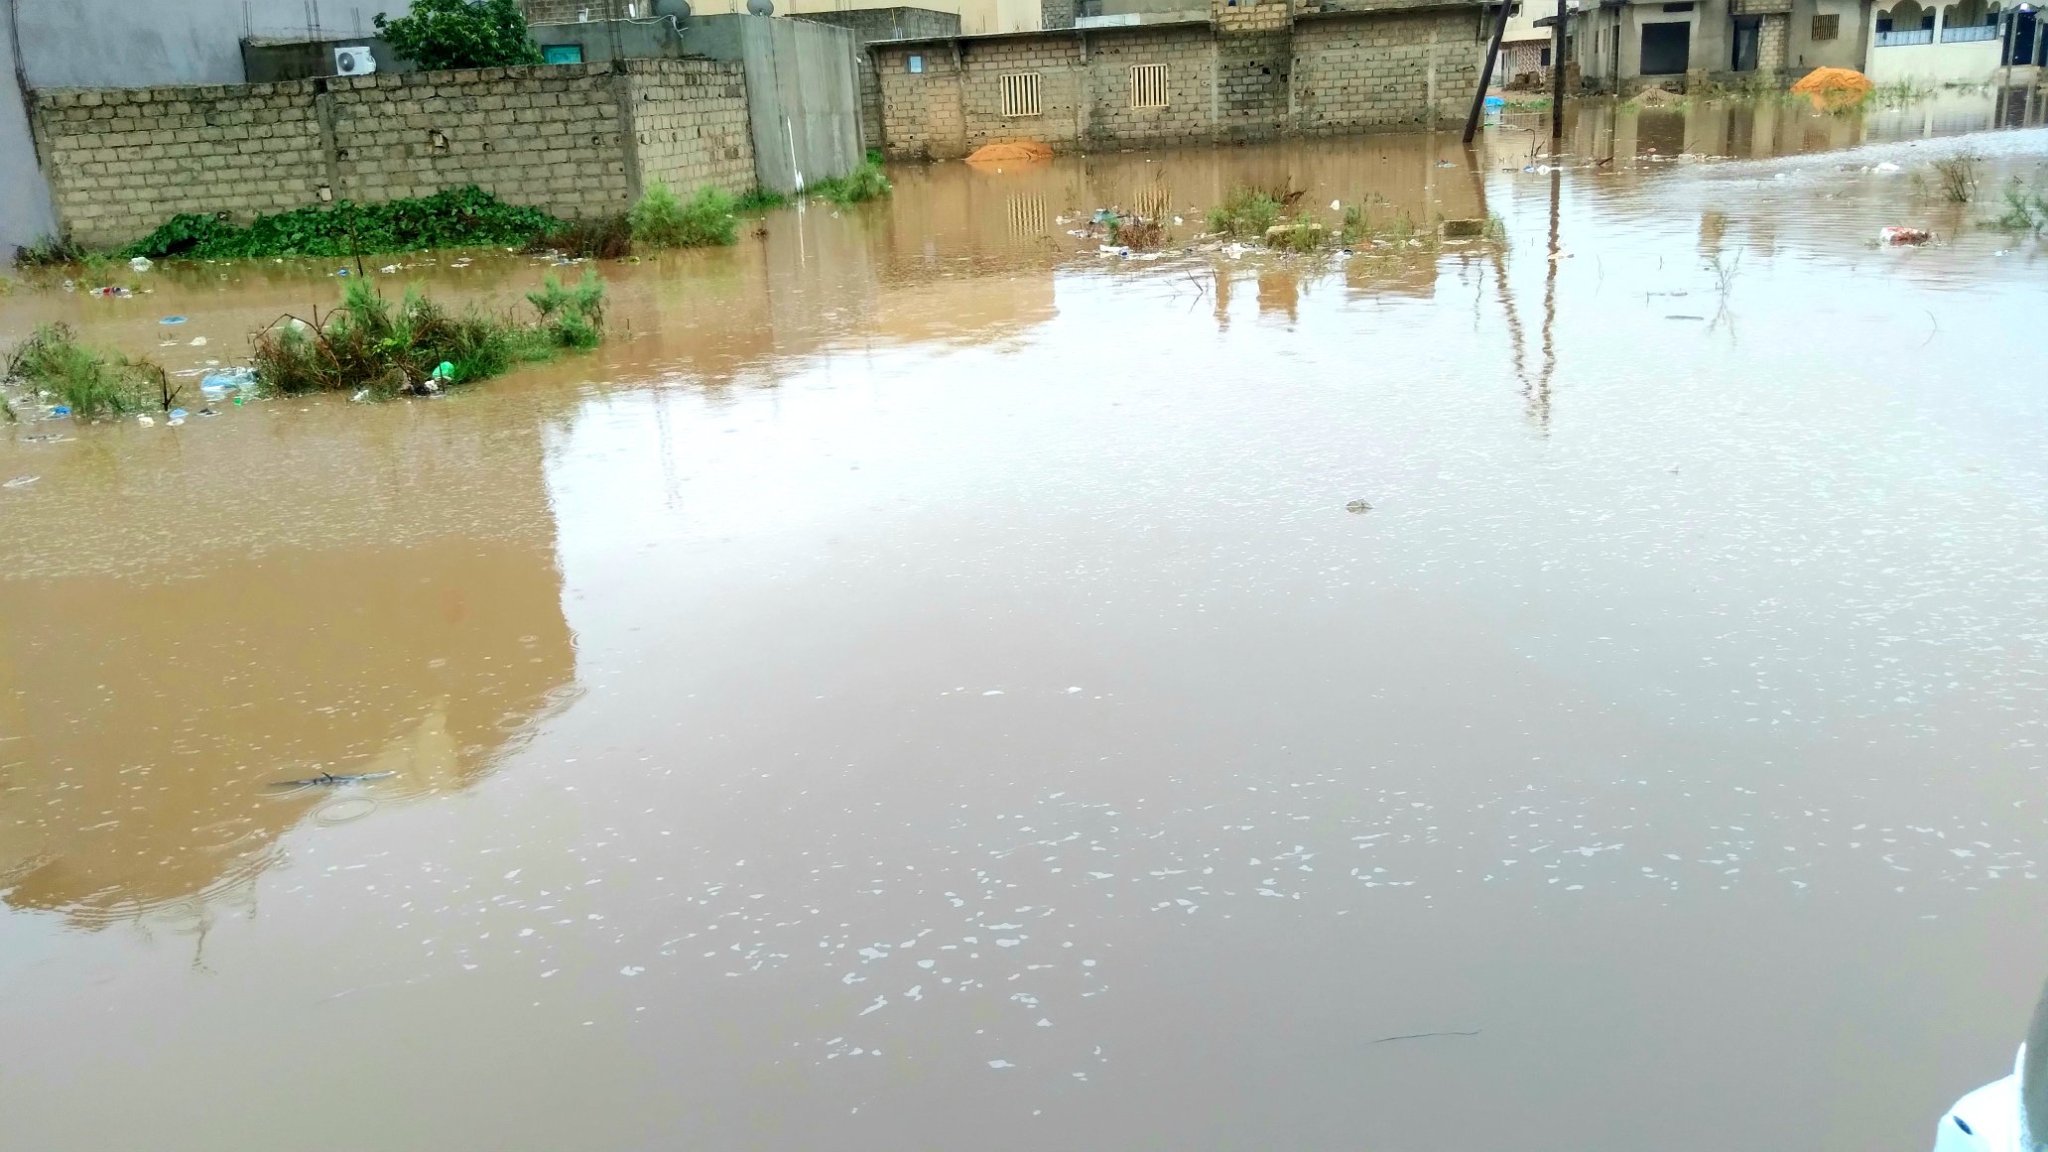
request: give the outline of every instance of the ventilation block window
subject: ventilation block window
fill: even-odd
[[[1029,117],[1041,115],[1041,76],[1038,72],[1005,73],[999,76],[1001,104],[1001,115],[1005,117]]]
[[[1811,39],[1815,41],[1835,40],[1838,36],[1840,19],[1839,14],[1814,15],[1812,19]]]
[[[1131,90],[1130,107],[1137,109],[1163,109],[1169,106],[1168,75],[1168,64],[1140,64],[1131,67]]]

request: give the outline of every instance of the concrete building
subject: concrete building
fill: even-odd
[[[1501,57],[1496,63],[1495,82],[1504,87],[1548,89],[1553,39],[1549,26],[1537,24],[1538,20],[1555,14],[1554,0],[1524,0],[1511,14],[1503,35]]]
[[[1244,141],[1462,123],[1491,32],[1480,0],[1326,0],[1314,5],[1286,0],[1213,0],[1203,19],[1055,30],[1007,36],[888,41],[869,47],[882,88],[884,149],[891,157],[940,159],[966,155],[984,144],[1032,139],[1066,151]]]
[[[1877,83],[1910,83],[1921,88],[1947,85],[2034,84],[2048,48],[2048,37],[2041,36],[2036,13],[2026,5],[2002,9],[1997,0],[1965,0],[1957,4],[1920,3],[1916,0],[1900,0],[1885,6],[1873,5],[1870,11],[1868,74]]]
[[[1588,87],[1626,91],[1656,84],[1742,83],[1749,80],[1776,85],[1821,65],[1862,69],[1866,60],[1868,0],[1599,0],[1596,6],[1575,7],[1568,58],[1576,62]]]

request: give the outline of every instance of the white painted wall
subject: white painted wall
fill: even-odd
[[[1874,83],[1883,84],[1908,81],[1921,86],[1978,85],[1993,83],[1999,70],[2003,39],[1941,43],[1942,19],[1938,6],[1933,43],[1913,45],[1881,45],[1877,43],[1875,28],[1878,12],[1874,5],[1867,24],[1868,59],[1865,72]]]

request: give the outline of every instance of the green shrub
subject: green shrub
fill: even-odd
[[[770,210],[788,206],[789,200],[783,194],[756,187],[736,199],[735,208],[736,213],[747,215],[757,215]]]
[[[37,268],[70,265],[80,263],[87,254],[85,249],[73,241],[55,236],[47,236],[17,250],[14,262],[17,268]]]
[[[473,185],[424,197],[361,205],[344,201],[329,207],[312,206],[258,218],[241,228],[216,215],[180,214],[121,252],[121,257],[145,256],[157,259],[180,256],[207,259],[291,257],[335,257],[426,249],[527,244],[535,237],[564,227],[562,222],[535,208],[508,205]]]
[[[393,19],[380,12],[373,20],[379,34],[402,56],[428,71],[544,64],[544,56],[532,38],[527,20],[514,0],[412,0],[408,15]]]
[[[1246,186],[1237,186],[1227,195],[1223,203],[1209,210],[1207,222],[1209,232],[1242,237],[1262,238],[1267,230],[1278,222],[1281,212],[1281,201],[1263,191]]]
[[[2004,230],[2039,235],[2048,229],[2048,198],[2030,190],[2015,177],[2006,187],[2004,195],[2006,211],[1990,223]]]
[[[520,363],[548,359],[564,348],[589,348],[602,340],[604,287],[588,268],[582,282],[566,289],[552,275],[528,299],[540,317],[532,322],[471,312],[457,317],[410,289],[396,306],[365,282],[348,284],[340,307],[310,323],[284,320],[255,335],[254,363],[259,384],[287,394],[327,391],[364,391],[377,396],[430,392],[444,384],[457,385],[498,376]],[[437,374],[443,363],[450,365],[450,374]]]
[[[735,199],[729,194],[712,187],[701,188],[688,202],[681,201],[666,184],[657,183],[645,191],[630,213],[632,235],[636,242],[655,248],[730,245],[736,242]]]
[[[176,398],[162,369],[147,360],[133,360],[81,346],[69,326],[59,323],[44,325],[11,352],[5,364],[4,379],[31,390],[38,400],[68,406],[74,419],[87,420],[138,412],[160,405],[167,409]]]
[[[808,188],[808,194],[813,197],[825,199],[843,207],[884,197],[892,192],[892,186],[881,166],[871,160],[865,162],[847,175],[819,181]]]
[[[559,252],[576,258],[623,259],[633,254],[633,239],[630,219],[623,212],[600,218],[566,223],[537,237],[527,248],[528,253]]]

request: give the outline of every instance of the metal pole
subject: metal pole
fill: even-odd
[[[1469,145],[1473,139],[1481,119],[1485,97],[1489,88],[1512,6],[1511,0],[1502,0],[1494,25],[1487,54],[1483,63],[1478,85],[1463,133],[1462,142]]]
[[[1561,140],[1563,133],[1563,117],[1565,93],[1565,65],[1564,54],[1566,42],[1567,0],[1557,0],[1555,22],[1552,40],[1552,93],[1553,97],[1551,127],[1551,137],[1553,142]],[[1555,142],[1552,149],[1553,157],[1556,152]]]

